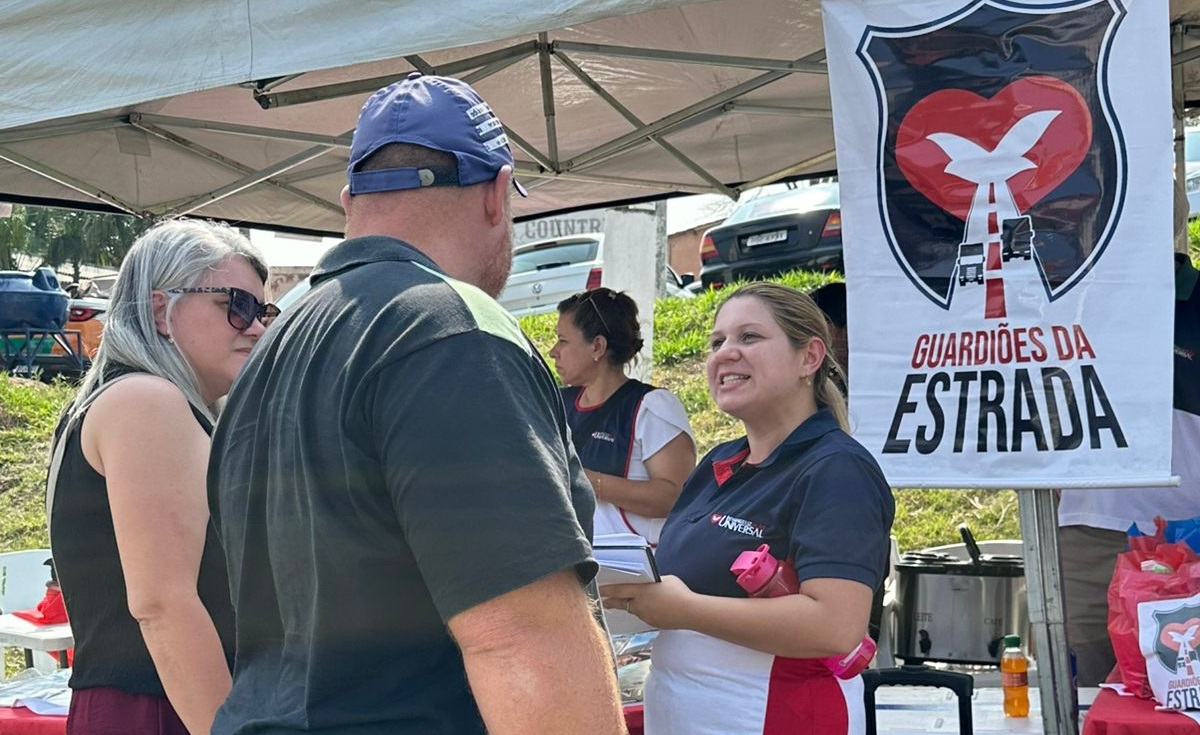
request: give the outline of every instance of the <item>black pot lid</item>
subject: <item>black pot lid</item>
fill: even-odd
[[[969,560],[962,560],[940,552],[909,552],[901,556],[896,566],[896,570],[922,574],[992,577],[1024,577],[1023,557],[1009,555],[984,555],[979,564]]]

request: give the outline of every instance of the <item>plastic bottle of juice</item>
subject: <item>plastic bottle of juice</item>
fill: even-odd
[[[1028,678],[1028,662],[1022,650],[1020,637],[1016,635],[1009,635],[1004,638],[1004,650],[1000,661],[1001,679],[1004,696],[1004,713],[1006,717],[1027,717],[1029,713]]]

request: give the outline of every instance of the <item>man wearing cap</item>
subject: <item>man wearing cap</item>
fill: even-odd
[[[237,654],[232,692],[216,718],[213,733],[571,733],[624,733],[609,652],[582,588],[597,571],[589,547],[594,499],[569,441],[564,412],[550,373],[513,318],[491,298],[503,288],[511,260],[509,199],[514,188],[513,162],[500,121],[470,87],[458,80],[415,74],[372,95],[362,109],[352,144],[347,187],[342,193],[349,238],[328,252],[312,273],[312,289],[262,338],[233,388],[216,434],[209,475],[210,499],[226,553],[237,620]]]

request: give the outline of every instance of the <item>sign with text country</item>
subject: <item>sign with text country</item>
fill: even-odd
[[[1165,484],[1169,479],[1172,348],[1172,149],[1167,2],[1085,0],[1046,2],[1003,0],[823,0],[839,171],[849,306],[851,417],[856,437],[876,455],[893,486],[1021,488]]]

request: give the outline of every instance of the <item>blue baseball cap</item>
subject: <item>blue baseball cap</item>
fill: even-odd
[[[502,124],[490,108],[468,84],[454,78],[424,75],[414,71],[405,79],[377,91],[363,105],[353,137],[347,174],[351,194],[363,194],[437,186],[469,186],[494,180],[503,166],[515,166]],[[457,160],[456,168],[404,168],[357,171],[362,162],[382,147],[394,143],[412,144],[452,154]],[[528,194],[513,176],[514,187],[523,197]]]

